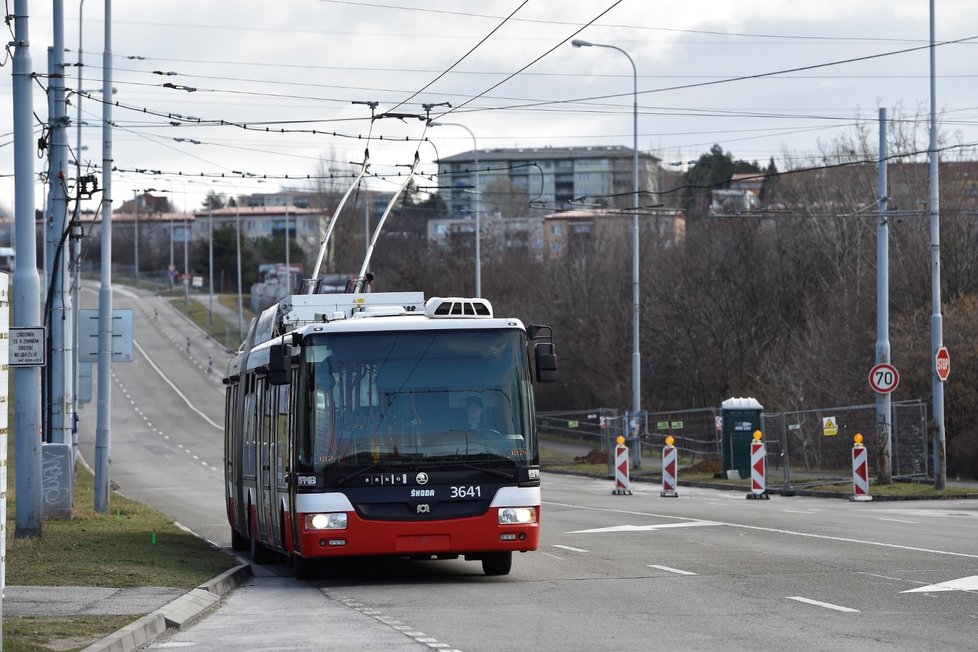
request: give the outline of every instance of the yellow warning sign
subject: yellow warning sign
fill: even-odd
[[[823,436],[836,436],[838,433],[838,428],[836,419],[833,417],[822,417],[823,427]]]

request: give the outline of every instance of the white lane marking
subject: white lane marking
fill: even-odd
[[[332,600],[336,600],[342,604],[369,617],[399,633],[433,649],[458,651],[447,644],[442,643],[424,632],[403,624],[399,621],[384,614],[379,610],[370,607],[361,602],[348,598],[338,597],[325,590],[321,589],[322,593]]]
[[[540,551],[542,552],[540,554],[559,560],[564,560],[564,558],[544,551]]]
[[[582,553],[587,553],[590,551],[583,549],[577,548],[565,545],[553,544],[552,547],[558,548],[569,551],[573,552]]]
[[[897,544],[816,534],[780,529],[725,522],[712,521],[711,524],[772,533],[846,543],[850,543],[942,555],[978,559],[978,554],[956,552],[908,546]],[[689,517],[684,517],[672,515],[592,507],[549,501],[543,501],[545,505],[564,507],[588,511],[592,511],[668,519],[701,523],[702,521]]]
[[[787,599],[825,608],[848,613],[860,613],[859,610],[806,598],[797,596],[788,596]]]
[[[650,563],[649,567],[681,575],[692,576],[698,575],[697,573],[674,568],[668,566],[651,564]]]
[[[133,345],[145,358],[150,365],[159,375],[188,406],[209,424],[215,428],[223,431],[223,426],[216,423],[209,418],[192,404],[189,400],[150,358],[143,348],[133,339]]]
[[[778,511],[788,513],[792,513],[799,514],[810,515],[813,513],[812,512],[801,510],[782,509]]]
[[[883,521],[900,523],[907,524],[914,524],[919,523],[916,521],[904,520],[879,517],[877,520]]]
[[[722,523],[707,521],[697,521],[686,523],[677,523],[657,524],[641,526],[633,525],[625,525],[574,531],[565,534],[593,533],[634,532],[654,531],[664,529],[723,525]]]
[[[931,585],[925,586],[903,591],[901,593],[959,591],[965,591],[967,592],[978,591],[978,575],[976,575]]]
[[[889,576],[880,574],[861,571],[857,571],[857,574],[861,574],[867,576],[881,578],[887,580],[913,583],[918,584],[924,584],[922,582]]]

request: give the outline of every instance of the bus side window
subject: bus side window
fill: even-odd
[[[329,398],[326,392],[322,390],[316,390],[313,397],[315,414],[314,419],[314,449],[316,457],[314,464],[321,464],[326,461],[323,456],[336,452],[331,450],[330,441],[330,435],[332,428],[332,414],[329,408]]]

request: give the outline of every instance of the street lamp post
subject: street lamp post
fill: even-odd
[[[481,197],[478,152],[477,142],[474,134],[471,129],[459,123],[452,123],[430,122],[429,127],[448,126],[452,126],[459,127],[467,131],[471,137],[473,142],[475,172],[474,177],[475,207],[475,217],[476,221],[475,230],[475,296],[481,298],[481,252],[480,248],[481,234]]]
[[[139,231],[138,227],[139,209],[139,205],[140,195],[136,189],[134,189],[134,257],[134,278],[137,284],[139,283]]]
[[[638,137],[637,82],[637,69],[631,56],[622,48],[612,45],[593,43],[582,40],[576,39],[571,42],[574,47],[602,47],[616,50],[624,55],[631,64],[633,71],[633,197],[632,206],[633,210],[632,219],[632,301],[633,323],[632,386],[632,412],[637,417],[640,412],[640,359],[639,336],[639,224],[638,220],[639,194]]]

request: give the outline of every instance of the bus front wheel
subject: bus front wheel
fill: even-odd
[[[485,553],[482,557],[482,568],[486,576],[499,576],[509,574],[512,566],[512,551],[502,552]]]

